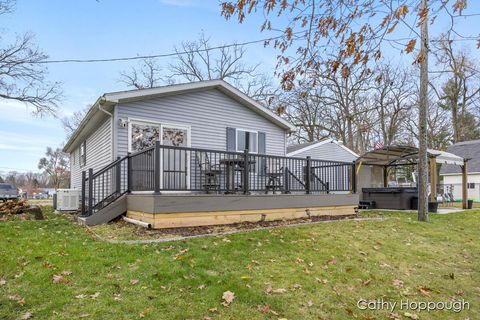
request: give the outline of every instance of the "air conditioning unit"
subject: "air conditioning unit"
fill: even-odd
[[[74,211],[79,209],[80,197],[80,195],[81,191],[77,189],[57,189],[56,196],[56,210],[61,211]]]

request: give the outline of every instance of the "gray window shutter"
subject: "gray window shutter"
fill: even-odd
[[[258,132],[258,153],[261,154],[266,154],[266,134],[263,132]],[[260,173],[261,175],[265,175],[266,173],[266,159],[263,157],[259,157],[259,163]]]
[[[261,154],[266,154],[266,134],[263,132],[258,132],[258,153]]]
[[[227,151],[236,151],[236,129],[234,128],[227,127],[226,132]]]

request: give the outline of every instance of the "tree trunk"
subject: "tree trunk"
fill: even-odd
[[[428,160],[427,151],[428,139],[427,134],[428,126],[427,122],[428,108],[428,12],[421,23],[421,49],[420,53],[422,58],[420,68],[420,88],[419,111],[419,142],[418,165],[418,186],[419,190],[418,215],[418,221],[428,221],[428,194],[427,190],[428,182]],[[422,0],[422,9],[427,9],[427,0]]]

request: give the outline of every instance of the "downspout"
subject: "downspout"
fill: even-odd
[[[113,114],[102,108],[102,107],[107,101],[105,97],[106,96],[102,96],[100,99],[98,106],[99,110],[105,113],[111,117],[113,117]]]

